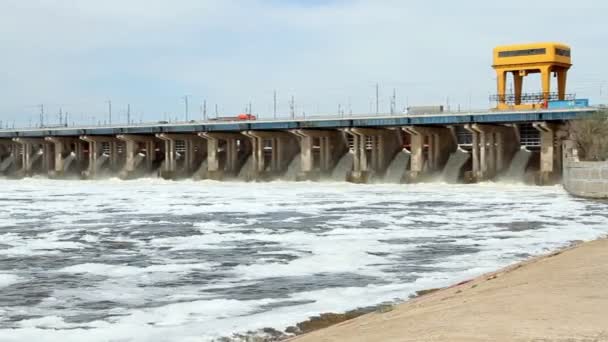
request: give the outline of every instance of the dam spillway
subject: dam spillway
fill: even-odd
[[[410,115],[335,117],[264,121],[194,122],[179,124],[149,124],[103,127],[69,127],[11,130],[0,130],[0,176],[16,178],[38,175],[48,175],[54,178],[79,176],[85,178],[95,178],[102,175],[117,176],[125,179],[153,175],[168,179],[190,178],[218,180],[236,178],[249,181],[274,179],[301,180],[329,179],[364,183],[371,179],[413,183],[431,179],[433,175],[446,175],[446,166],[459,170],[448,170],[450,182],[475,182],[495,179],[508,172],[522,145],[522,131],[534,135],[540,146],[536,161],[530,163],[537,166],[536,183],[547,184],[559,179],[561,172],[561,139],[567,136],[567,121],[596,112],[594,108],[562,109],[506,112],[448,113],[426,115]],[[465,162],[455,152],[464,145],[460,140],[463,135],[467,136],[466,148],[471,158]]]

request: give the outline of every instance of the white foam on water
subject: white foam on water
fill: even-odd
[[[0,273],[0,288],[6,287],[20,282],[24,279],[16,275],[12,274],[8,274]]]
[[[69,273],[85,273],[110,277],[122,277],[138,275],[149,273],[175,273],[186,272],[194,270],[209,270],[214,265],[209,263],[187,264],[171,264],[155,265],[144,267],[144,268],[125,265],[113,265],[90,263],[80,264],[59,269],[58,272]]]
[[[341,182],[295,183],[278,181],[269,183],[167,181],[154,178],[132,180],[76,181],[55,181],[37,178],[19,181],[0,180],[0,198],[16,198],[0,212],[0,262],[38,257],[46,263],[42,266],[12,266],[0,272],[0,287],[7,288],[19,282],[22,287],[41,275],[50,279],[75,279],[83,282],[52,286],[37,305],[0,303],[0,340],[87,341],[204,341],[236,332],[268,327],[282,328],[322,312],[343,311],[405,298],[419,290],[449,285],[507,265],[533,255],[564,246],[574,240],[590,240],[608,233],[606,204],[571,198],[559,187],[537,187],[489,182],[475,185],[440,184],[390,185],[355,185]],[[322,281],[296,290],[287,288],[291,281],[313,282],[320,277],[345,277],[343,284],[323,285]],[[365,278],[360,283],[347,279],[349,274]],[[88,315],[94,318],[82,321],[72,319]],[[9,317],[24,317],[9,324]],[[280,292],[273,291],[273,286],[283,287]]]

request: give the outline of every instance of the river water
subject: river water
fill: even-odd
[[[559,187],[490,184],[470,185],[356,185],[344,183],[266,183],[174,182],[151,179],[91,181],[54,181],[43,179],[16,180],[0,180],[0,341],[206,341],[235,332],[266,327],[284,328],[321,312],[337,312],[407,298],[413,291],[447,285],[564,245],[574,240],[589,240],[608,233],[608,212],[604,203],[571,198]]]

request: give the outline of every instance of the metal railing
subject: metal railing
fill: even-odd
[[[538,93],[522,93],[520,99],[522,103],[543,103],[545,100],[550,101],[554,101],[559,100],[559,94],[556,92],[545,93],[542,92]],[[516,104],[516,95],[512,93],[508,94],[494,94],[489,97],[490,101],[511,104]],[[565,94],[565,100],[574,100],[577,96],[574,94]]]

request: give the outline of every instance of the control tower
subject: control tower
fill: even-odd
[[[566,86],[567,72],[571,65],[571,51],[569,46],[559,43],[546,42],[541,43],[501,46],[494,48],[493,55],[493,66],[497,74],[497,94],[491,98],[497,102],[497,109],[501,110],[510,109],[526,109],[545,108],[550,100],[565,100],[569,97],[566,93]],[[542,88],[541,93],[523,94],[522,89],[524,77],[534,73],[541,73]],[[507,78],[510,73],[513,77],[513,94],[507,94],[506,89]],[[557,78],[557,92],[551,92],[551,75]]]

